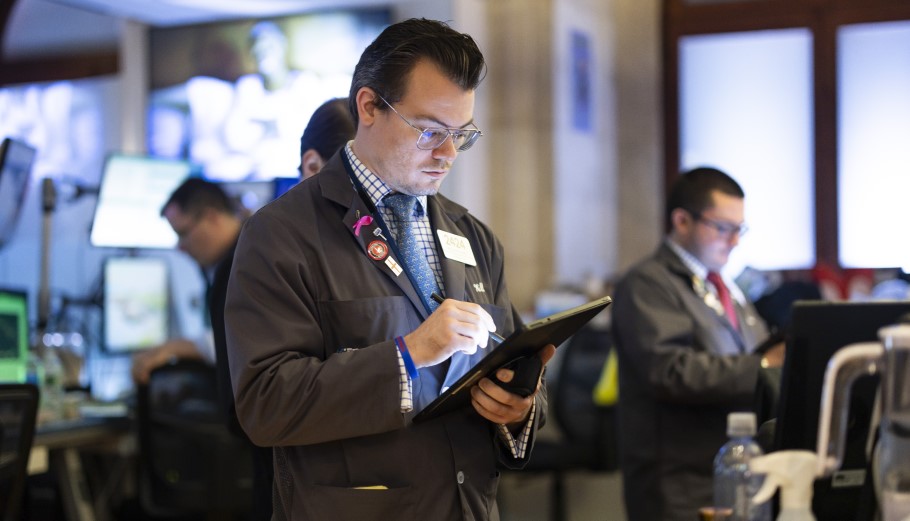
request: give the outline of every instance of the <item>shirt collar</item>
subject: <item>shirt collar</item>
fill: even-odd
[[[354,152],[352,146],[353,141],[349,141],[345,147],[344,151],[353,169],[355,176],[367,194],[374,206],[378,207],[385,206],[383,198],[395,191],[360,161]],[[420,210],[425,216],[426,213],[427,195],[417,196],[419,204]]]
[[[696,276],[704,280],[708,274],[708,269],[701,262],[678,243],[669,237],[665,240],[668,246],[680,259],[687,268]]]
[[[667,246],[676,254],[687,268],[697,277],[704,281],[707,279],[708,271],[707,267],[678,243],[668,236],[666,242]],[[745,296],[737,284],[721,274],[721,276],[734,299],[742,304],[746,301]]]

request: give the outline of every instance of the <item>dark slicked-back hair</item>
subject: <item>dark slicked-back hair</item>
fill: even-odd
[[[301,157],[308,149],[315,149],[323,160],[328,160],[355,135],[355,126],[349,110],[347,98],[335,98],[324,103],[314,111],[302,135],[300,149]]]
[[[418,61],[425,58],[436,64],[449,79],[465,90],[475,90],[479,84],[485,69],[485,63],[482,53],[469,35],[457,32],[442,22],[424,19],[410,19],[389,26],[365,49],[354,71],[349,96],[349,103],[356,127],[358,120],[356,101],[357,92],[364,87],[369,87],[381,94],[390,104],[402,99],[409,74]],[[388,110],[384,103],[377,103],[378,110]]]
[[[161,208],[162,217],[166,208],[172,204],[176,204],[183,213],[191,215],[198,216],[208,209],[213,209],[221,213],[234,214],[235,210],[233,202],[219,185],[200,178],[190,178],[185,181],[172,193],[167,201]]]
[[[744,198],[744,192],[738,183],[727,174],[715,168],[705,167],[699,167],[684,173],[676,180],[668,196],[665,211],[666,226],[672,230],[671,213],[677,208],[682,208],[694,215],[699,215],[712,205],[712,192],[716,191],[739,198]]]

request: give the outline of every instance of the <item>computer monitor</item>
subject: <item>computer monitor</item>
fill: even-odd
[[[835,352],[852,343],[878,340],[877,331],[884,326],[897,323],[902,316],[910,312],[910,301],[836,302],[810,301],[797,301],[793,306],[785,361],[782,372],[781,393],[775,436],[776,450],[800,449],[816,452],[819,413],[824,375],[828,362]],[[844,457],[842,468],[831,477],[816,480],[813,501],[813,509],[818,519],[855,519],[865,481],[872,478],[865,475],[867,464],[865,452],[878,378],[865,375],[855,382],[851,399]]]
[[[176,246],[178,238],[166,219],[161,216],[161,209],[175,189],[195,172],[191,163],[185,161],[142,156],[135,156],[116,154],[108,157],[103,171],[96,208],[91,228],[90,241],[93,246],[134,249],[143,248],[169,249]]]
[[[14,382],[21,383],[26,381],[27,374],[29,333],[27,296],[25,292],[9,289],[0,289],[0,382]]]
[[[130,353],[157,346],[169,338],[169,311],[168,266],[164,257],[111,257],[104,261],[103,299],[103,348],[110,353]]]
[[[228,196],[235,204],[237,210],[246,215],[251,215],[273,199],[275,194],[275,182],[271,180],[266,181],[244,181],[220,182],[219,184]]]
[[[16,226],[24,201],[30,177],[31,167],[36,154],[36,150],[23,142],[7,137],[0,145],[0,250],[8,242]]]
[[[286,192],[291,188],[300,182],[300,177],[276,177],[274,180],[274,193],[273,198],[277,198],[282,195]]]

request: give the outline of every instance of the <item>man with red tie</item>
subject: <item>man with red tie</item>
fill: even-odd
[[[623,472],[626,509],[629,521],[697,520],[699,507],[712,505],[713,456],[726,440],[726,419],[728,412],[748,410],[754,401],[759,374],[762,367],[780,367],[785,352],[782,343],[760,355],[753,351],[769,334],[759,315],[734,284],[719,275],[746,229],[744,222],[744,193],[736,181],[715,168],[697,168],[682,175],[670,190],[665,210],[670,232],[655,254],[629,271],[616,286],[613,307],[613,326],[619,362],[620,393],[619,410],[621,467]]]

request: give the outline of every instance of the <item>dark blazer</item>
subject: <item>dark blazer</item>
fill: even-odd
[[[268,521],[272,519],[272,494],[273,474],[272,451],[271,447],[260,447],[253,444],[242,430],[236,416],[232,387],[231,385],[224,326],[224,311],[227,289],[236,245],[236,241],[216,265],[211,284],[208,290],[208,302],[215,349],[218,390],[218,395],[228,428],[235,434],[248,442],[252,458],[253,480],[253,493],[250,516],[250,521]]]
[[[690,520],[698,518],[697,508],[712,505],[712,465],[715,454],[726,441],[726,415],[733,411],[749,410],[754,400],[761,358],[750,353],[769,333],[751,305],[735,305],[742,332],[737,332],[720,312],[708,304],[692,273],[667,245],[663,244],[654,255],[628,272],[616,286],[613,308],[613,328],[618,352],[620,388],[619,397],[620,453],[627,513],[630,521]]]
[[[495,500],[499,474],[497,462],[510,467],[521,467],[526,461],[513,459],[496,435],[496,427],[469,408],[417,425],[410,423],[414,413],[401,414],[398,357],[393,339],[414,330],[427,316],[417,292],[404,273],[396,275],[385,260],[371,258],[369,244],[384,239],[375,233],[376,225],[363,226],[355,236],[354,223],[371,212],[353,187],[342,153],[336,154],[318,175],[304,181],[246,220],[237,248],[225,307],[227,342],[238,419],[254,442],[275,447],[276,484],[282,512],[293,520],[485,520],[498,518]],[[455,203],[439,195],[427,198],[431,226],[467,238],[478,264],[474,267],[445,258],[440,247],[446,296],[481,304],[493,317],[499,333],[509,334],[519,319],[510,304],[505,283],[502,246],[489,229]],[[538,395],[537,414],[546,410],[545,391]],[[478,350],[476,362],[487,350]]]
[[[230,272],[233,262],[233,257],[236,246],[236,241],[215,266],[211,283],[208,289],[207,297],[215,349],[215,357],[217,372],[218,392],[226,422],[231,430],[238,434],[242,434],[234,410],[233,392],[231,387],[224,328],[224,308]]]

